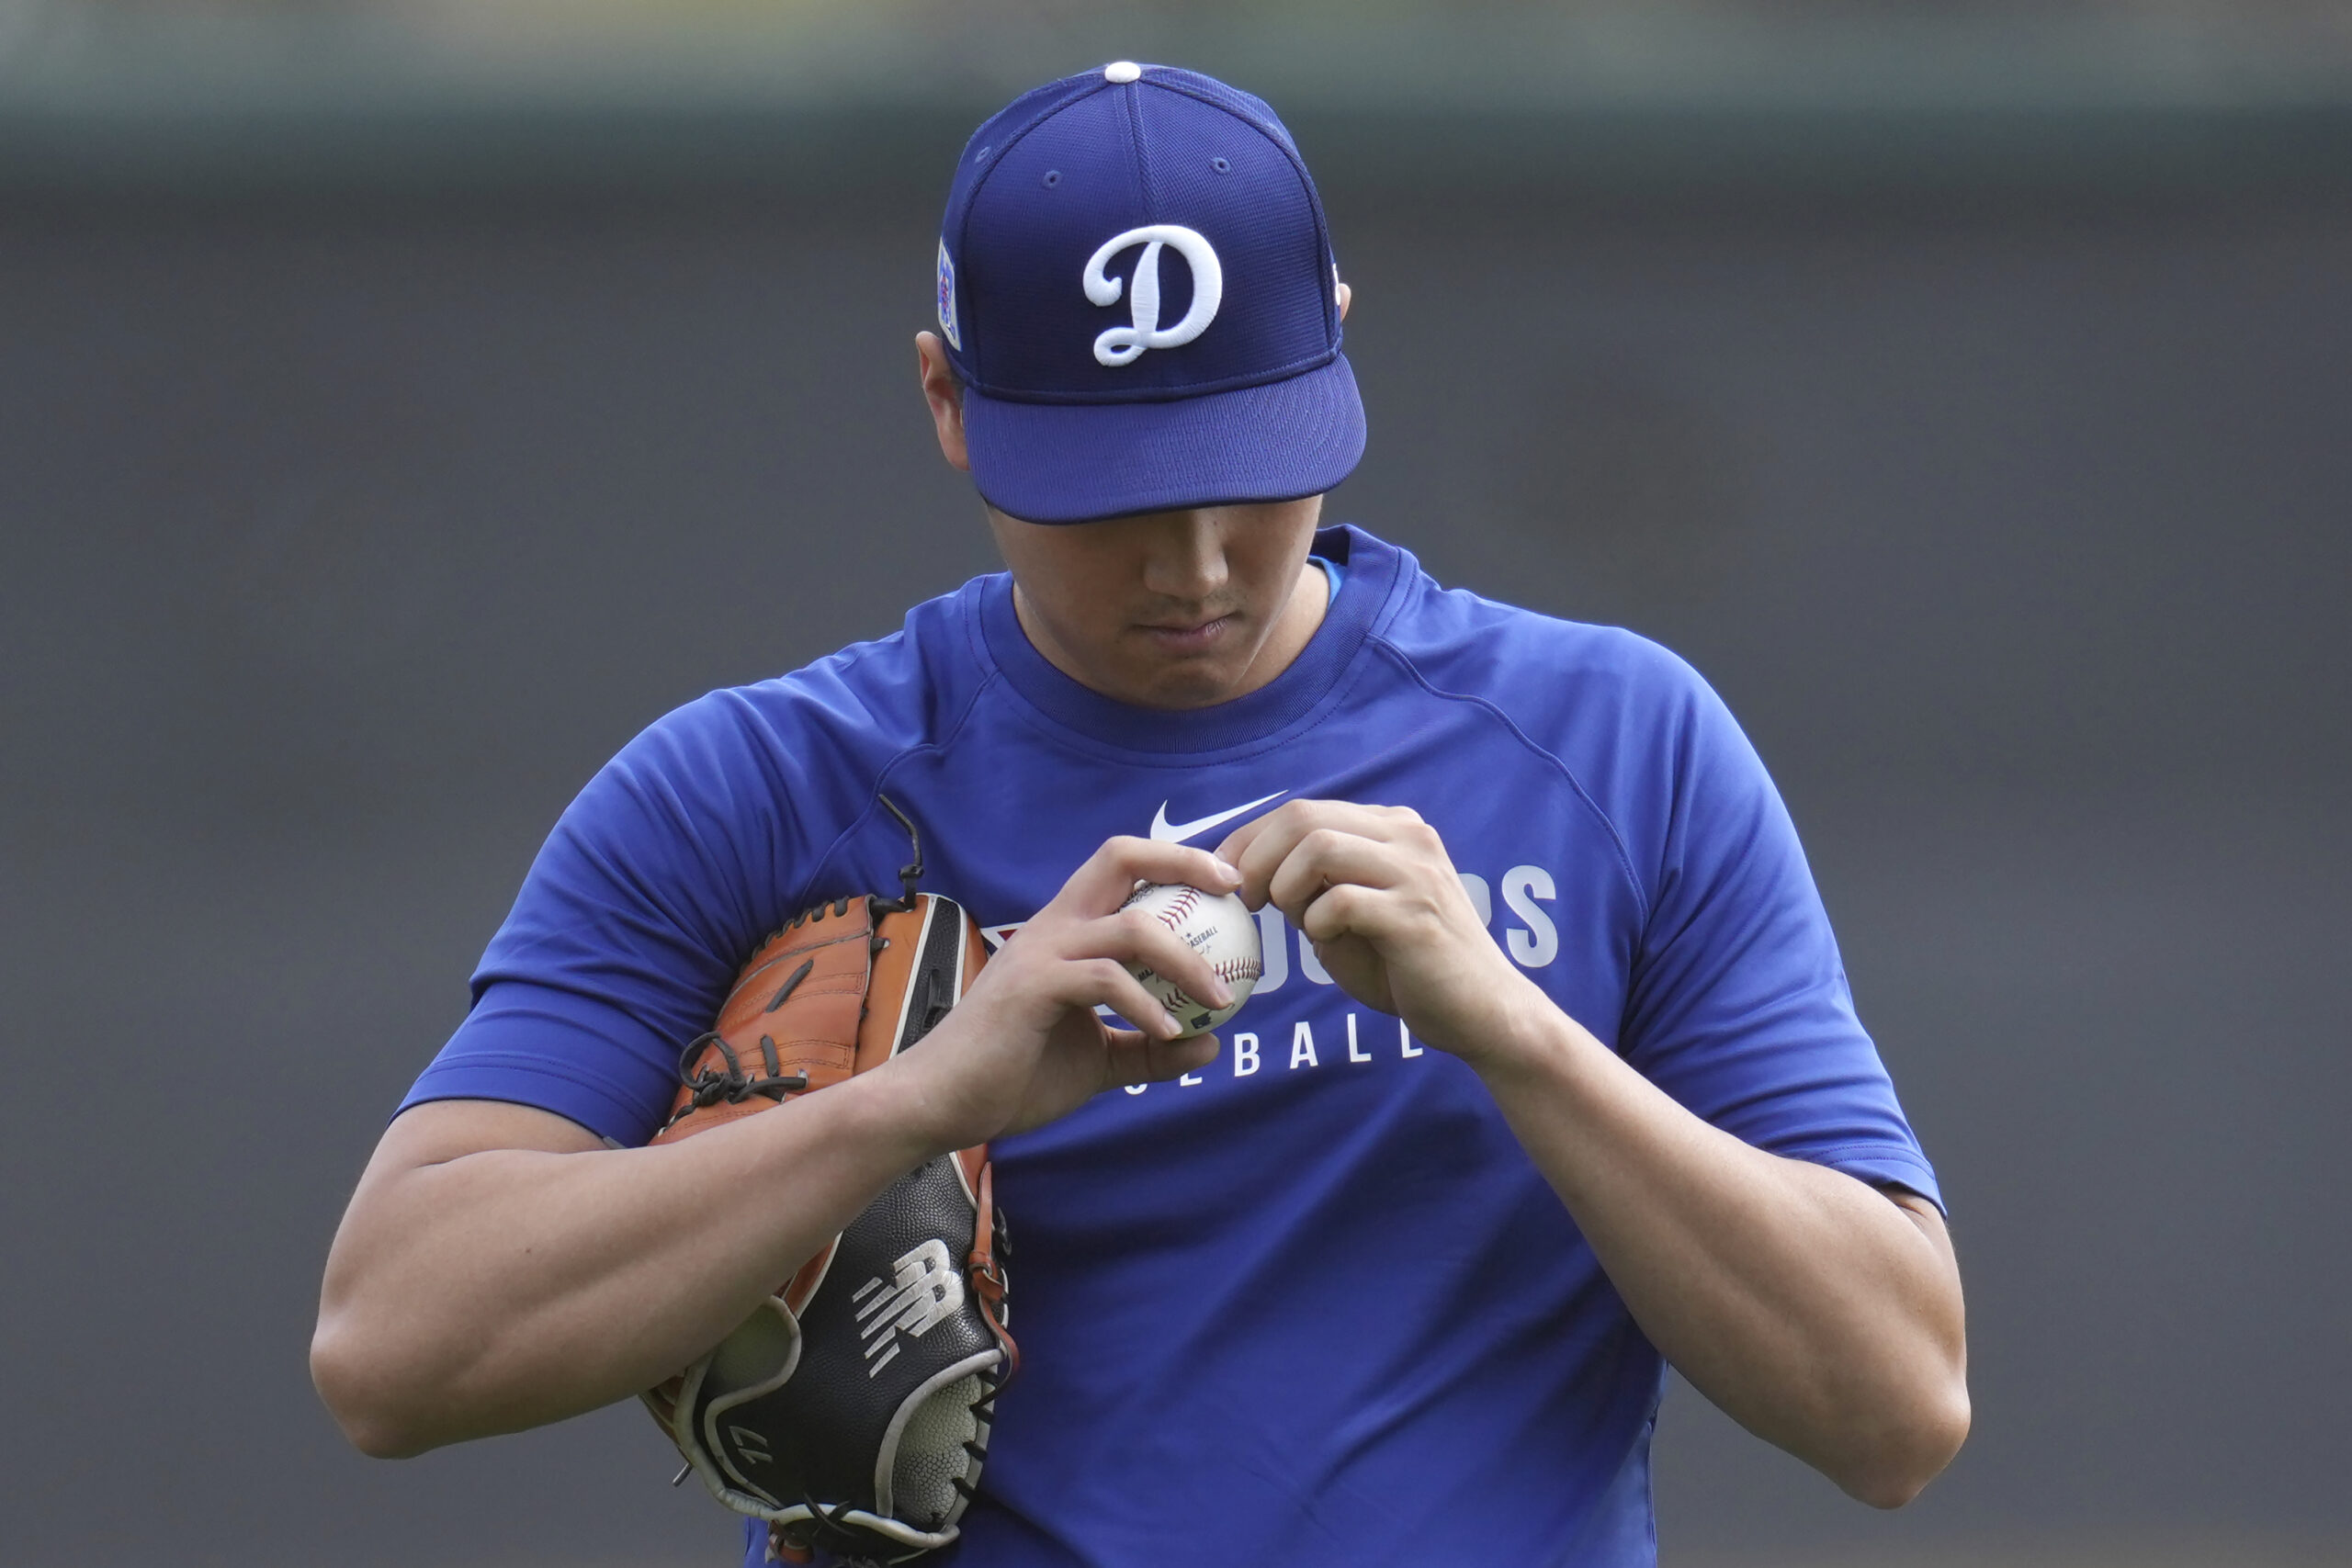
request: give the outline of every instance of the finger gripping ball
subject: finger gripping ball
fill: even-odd
[[[1216,1010],[1187,995],[1177,984],[1139,962],[1127,967],[1178,1021],[1181,1039],[1218,1028],[1242,1007],[1264,971],[1258,921],[1239,897],[1229,894],[1213,894],[1184,885],[1145,884],[1137,887],[1122,908],[1138,908],[1160,921],[1204,958],[1232,990],[1231,1003]]]

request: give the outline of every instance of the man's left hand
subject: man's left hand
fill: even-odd
[[[1417,1036],[1465,1057],[1505,1032],[1511,1014],[1532,1003],[1549,1005],[1495,944],[1466,893],[1438,832],[1410,808],[1305,799],[1291,801],[1233,832],[1216,852],[1244,874],[1239,896],[1254,908],[1271,903],[1313,942],[1317,958],[1335,981],[1358,1001],[1402,1018]]]

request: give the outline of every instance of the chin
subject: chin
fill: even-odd
[[[1162,668],[1147,673],[1135,683],[1136,695],[1130,699],[1140,705],[1175,709],[1202,708],[1227,701],[1239,693],[1240,679],[1237,672],[1197,667]]]

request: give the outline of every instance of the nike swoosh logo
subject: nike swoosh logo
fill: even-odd
[[[1183,842],[1207,830],[1277,799],[1288,793],[1286,788],[1221,812],[1185,822],[1170,823],[1166,818],[1166,801],[1156,812],[1148,835],[1153,841]]]

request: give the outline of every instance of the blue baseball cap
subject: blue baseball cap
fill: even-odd
[[[964,383],[964,419],[972,474],[984,499],[1012,517],[1037,523],[1074,523],[1159,510],[1297,498],[1329,490],[1353,470],[1364,448],[1364,413],[1341,344],[1335,265],[1318,194],[1287,130],[1264,102],[1194,72],[1121,62],[1034,89],[984,123],[966,146],[951,188],[937,259],[938,317],[952,364]]]

